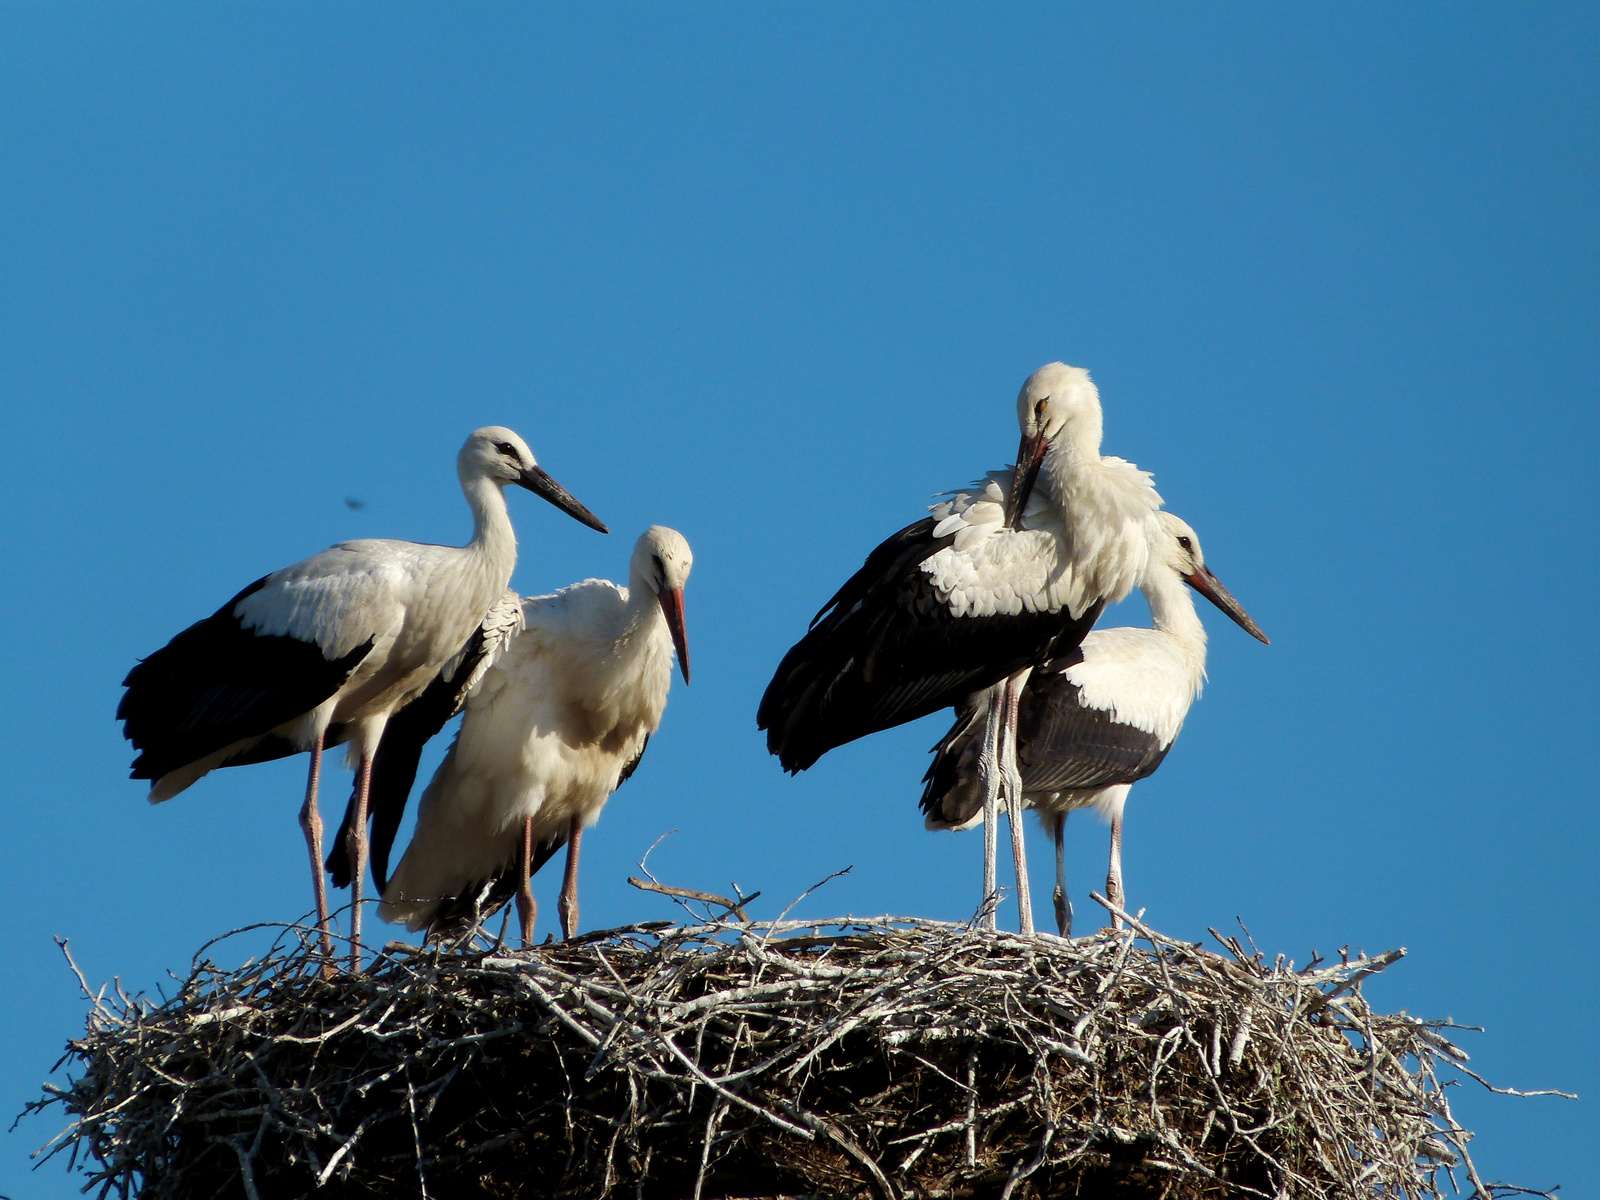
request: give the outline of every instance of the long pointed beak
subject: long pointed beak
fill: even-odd
[[[1233,596],[1207,567],[1201,567],[1197,572],[1185,577],[1186,581],[1247,632],[1264,644],[1270,644],[1269,639]]]
[[[681,673],[686,687],[690,682],[690,663],[687,645],[683,591],[680,587],[661,591],[658,595],[658,600],[672,637]]]
[[[1015,528],[1017,520],[1024,511],[1035,484],[1042,460],[1048,447],[1048,439],[1042,430],[1033,436],[1024,435],[1019,446],[1014,475],[1013,485],[1005,507],[1004,519],[1006,528]]]
[[[524,469],[518,482],[523,487],[539,495],[582,523],[602,533],[609,533],[608,527],[541,468],[536,465]]]

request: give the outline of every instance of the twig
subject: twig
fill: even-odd
[[[626,880],[630,885],[642,890],[679,898],[698,901],[709,906],[717,906],[723,909],[723,916],[730,914],[736,915],[740,921],[748,921],[748,917],[744,911],[743,906],[761,895],[760,890],[736,901],[709,893],[664,885],[657,882],[641,880],[631,876]]]
[[[734,920],[747,900],[667,887],[661,893],[726,913],[684,925],[650,921],[518,953],[476,935],[451,945],[390,943],[361,978],[324,979],[313,929],[282,925],[270,951],[227,970],[204,956],[161,1004],[89,983],[66,957],[91,1004],[86,1032],[68,1048],[72,1073],[27,1109],[34,1114],[59,1106],[69,1124],[39,1154],[82,1164],[87,1190],[100,1194],[314,1194],[318,1183],[383,1195],[411,1178],[430,1196],[465,1194],[487,1186],[538,1195],[652,1194],[719,1194],[753,1179],[763,1195],[1023,1196],[1046,1171],[1050,1190],[1084,1188],[1104,1166],[1108,1147],[1160,1181],[1169,1196],[1383,1195],[1425,1200],[1448,1194],[1456,1177],[1483,1200],[1513,1191],[1480,1180],[1445,1092],[1455,1079],[1478,1078],[1446,1035],[1454,1024],[1373,1012],[1360,985],[1397,956],[1270,963],[1252,943],[1218,935],[1224,954],[1165,936],[1118,909],[1128,927],[1070,941],[897,916],[816,919]]]

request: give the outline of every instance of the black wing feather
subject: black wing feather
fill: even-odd
[[[1104,607],[1098,602],[1076,619],[1067,611],[955,617],[919,565],[954,539],[933,536],[934,519],[927,518],[903,529],[874,549],[864,564],[818,613],[806,635],[786,654],[764,694],[757,715],[758,727],[768,732],[768,748],[791,774],[808,768],[829,749],[961,702],[966,696],[1080,642]]]
[[[919,807],[934,826],[958,826],[973,818],[983,799],[977,791],[976,757],[979,749],[974,743],[982,730],[992,688],[967,696],[956,709],[956,721],[932,749],[933,759],[923,779],[925,786]]]
[[[116,715],[123,723],[124,736],[141,752],[132,764],[131,778],[154,780],[242,740],[260,736],[313,709],[337,692],[373,647],[371,639],[339,659],[328,660],[317,645],[286,636],[267,636],[245,629],[233,611],[240,601],[262,589],[270,575],[248,586],[215,613],[178,634],[166,646],[139,662],[127,675]],[[285,742],[254,757],[247,750],[228,764],[262,760],[295,751]]]
[[[485,629],[481,624],[469,639],[449,680],[440,672],[422,693],[395,713],[386,726],[374,758],[369,789],[369,861],[378,895],[387,888],[389,856],[415,781],[423,748],[464,707],[476,667],[489,648]],[[335,887],[350,887],[352,871],[346,842],[355,812],[356,797],[354,787],[343,819],[325,862]]]
[[[1046,672],[1038,676],[1025,691],[1019,714],[1018,751],[1025,792],[1098,788],[1140,781],[1155,771],[1169,751],[1172,742],[1163,743],[1155,734],[1114,720],[1109,712],[1082,704],[1079,688],[1064,674]]]
[[[648,746],[651,734],[646,733],[636,754],[620,771],[617,783],[618,788],[633,776]]]
[[[1067,677],[1066,670],[1084,660],[1080,647],[1055,659],[1032,674],[1019,706],[1018,753],[1025,793],[1098,788],[1139,781],[1155,771],[1171,748],[1154,734],[1114,720],[1107,711],[1083,705],[1080,688]],[[956,721],[933,750],[934,758],[925,775],[921,807],[935,825],[962,825],[976,816],[983,797],[978,787],[976,739],[982,731],[990,694],[989,690],[967,697],[958,708]]]
[[[477,881],[457,895],[439,904],[428,926],[427,936],[436,936],[462,929],[473,922],[486,920],[515,898],[518,886],[518,871],[508,867],[485,879]],[[530,876],[537,873],[568,841],[564,832],[537,847],[531,865]]]

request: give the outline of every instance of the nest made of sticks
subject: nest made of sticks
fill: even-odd
[[[1299,970],[1218,935],[1226,955],[1168,938],[1140,924],[1071,941],[931,921],[889,918],[639,925],[518,952],[480,936],[451,947],[390,944],[363,974],[327,977],[308,931],[297,927],[265,956],[231,971],[200,960],[175,996],[158,1004],[102,989],[66,1060],[82,1073],[29,1108],[64,1107],[72,1123],[43,1153],[69,1152],[100,1197],[457,1196],[1151,1196],[1427,1197],[1502,1192],[1478,1179],[1443,1086],[1467,1057],[1443,1035],[1449,1023],[1373,1012],[1360,984],[1404,952],[1313,963]]]

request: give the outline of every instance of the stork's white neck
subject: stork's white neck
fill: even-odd
[[[625,624],[628,631],[636,633],[658,634],[663,638],[671,638],[657,595],[645,578],[643,566],[637,556],[630,565],[628,595]]]
[[[482,475],[461,479],[462,489],[474,517],[474,535],[467,548],[482,557],[494,577],[499,580],[497,587],[502,588],[508,584],[516,559],[516,539],[501,484]]]
[[[1154,564],[1140,587],[1150,608],[1153,627],[1166,636],[1181,655],[1190,673],[1192,684],[1197,695],[1205,677],[1207,638],[1204,626],[1196,610],[1190,588],[1176,571],[1163,564]]]

